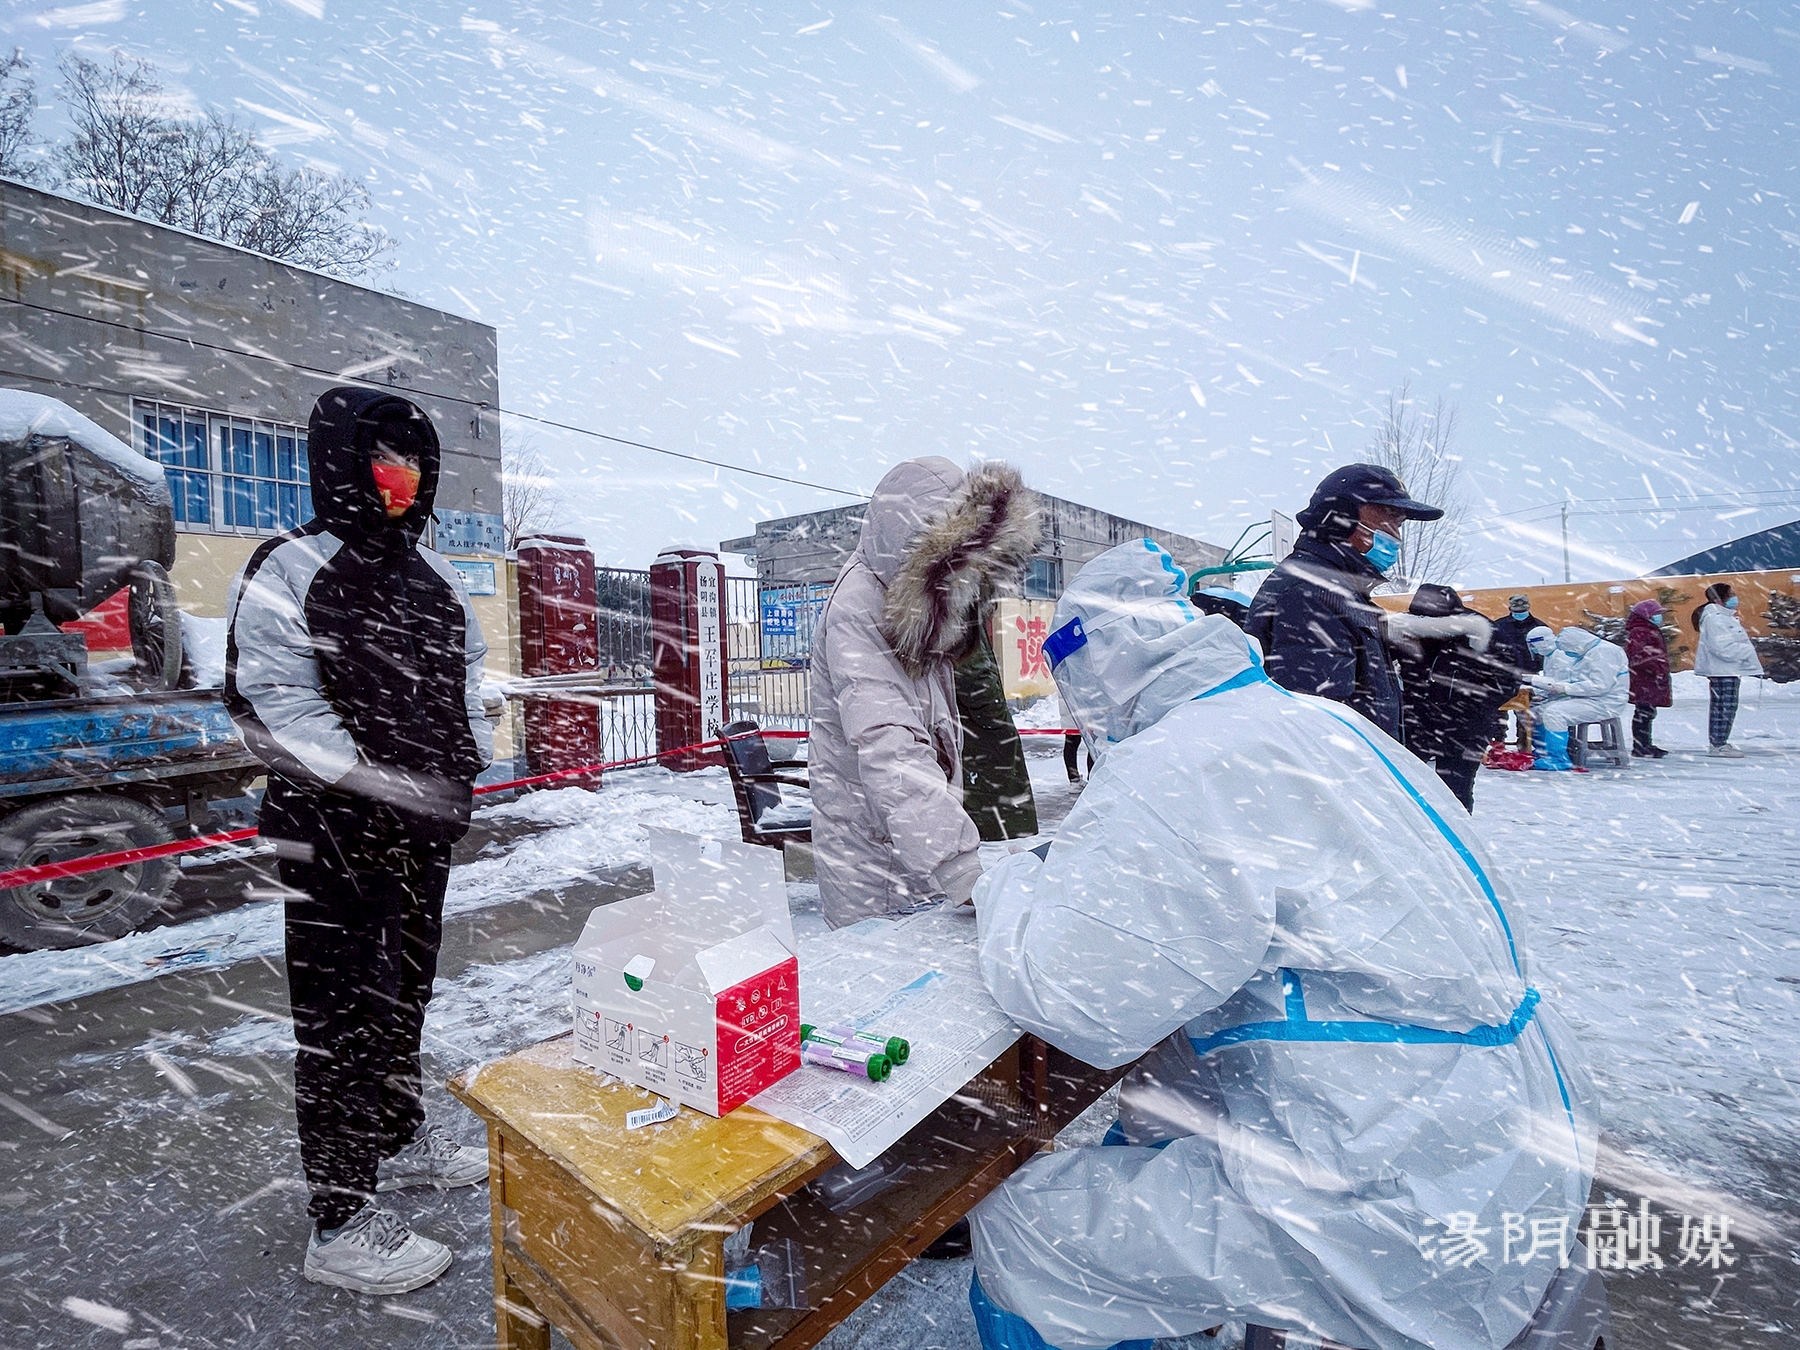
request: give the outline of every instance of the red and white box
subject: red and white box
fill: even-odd
[[[781,853],[766,847],[653,830],[651,841],[654,892],[594,909],[573,951],[575,1059],[709,1115],[721,1116],[799,1068],[799,978]]]

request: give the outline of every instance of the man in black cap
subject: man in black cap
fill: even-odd
[[[1507,615],[1495,621],[1490,655],[1505,662],[1518,673],[1521,686],[1528,682],[1530,675],[1541,673],[1543,661],[1530,652],[1526,638],[1532,629],[1547,625],[1531,612],[1530,596],[1516,593],[1509,598]]]
[[[1489,654],[1516,672],[1520,688],[1527,686],[1531,676],[1542,672],[1543,659],[1530,651],[1527,638],[1532,629],[1548,626],[1531,611],[1531,601],[1528,595],[1521,593],[1509,597],[1507,615],[1495,621]],[[1531,718],[1522,712],[1518,718],[1520,748],[1529,752],[1532,748]],[[1497,735],[1502,742],[1506,739],[1506,713],[1500,713],[1497,722]]]
[[[1355,463],[1335,470],[1318,485],[1307,507],[1296,516],[1303,532],[1293,551],[1261,586],[1252,604],[1246,631],[1261,643],[1269,676],[1293,692],[1314,694],[1347,704],[1397,740],[1402,736],[1401,696],[1382,633],[1382,610],[1370,601],[1370,594],[1399,561],[1401,531],[1405,520],[1440,520],[1444,510],[1410,499],[1400,479],[1385,467]]]

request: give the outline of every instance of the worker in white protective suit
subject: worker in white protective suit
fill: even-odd
[[[1599,722],[1625,717],[1629,706],[1630,686],[1629,660],[1623,649],[1580,627],[1569,627],[1554,635],[1548,627],[1536,628],[1526,635],[1531,652],[1544,660],[1542,672],[1529,678],[1533,694],[1532,715],[1541,730],[1545,753],[1532,764],[1534,770],[1567,772],[1573,769],[1568,750],[1571,729],[1585,722]]]
[[[1573,1243],[1591,1182],[1597,1136],[1591,1082],[1570,1037],[1536,992],[1506,889],[1458,802],[1431,771],[1354,710],[1276,687],[1241,631],[1184,603],[1184,576],[1164,550],[1147,540],[1117,546],[1087,564],[1061,599],[1046,650],[1063,700],[1098,759],[1090,783],[1049,848],[998,862],[975,888],[983,980],[1016,1023],[1095,1067],[1140,1062],[1123,1081],[1111,1144],[1037,1155],[973,1211],[974,1306],[985,1347],[1078,1350],[1190,1334],[1236,1318],[1380,1350],[1496,1350],[1522,1330]],[[1550,1237],[1540,1258],[1525,1263],[1501,1241],[1509,1221]]]

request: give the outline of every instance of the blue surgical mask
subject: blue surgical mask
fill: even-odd
[[[1730,610],[1737,610],[1739,607],[1739,598],[1734,595],[1727,598],[1724,603],[1726,608]]]
[[[1402,541],[1385,531],[1375,530],[1372,534],[1370,546],[1365,556],[1372,566],[1384,575],[1392,569],[1399,560]]]
[[[1661,626],[1664,621],[1663,617],[1660,613],[1656,615],[1650,616],[1650,620],[1654,625]]]

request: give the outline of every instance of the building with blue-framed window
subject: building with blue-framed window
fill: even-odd
[[[319,394],[336,384],[359,383],[389,389],[419,405],[434,422],[443,451],[431,542],[466,575],[497,669],[517,671],[517,650],[504,577],[497,333],[491,325],[122,213],[0,179],[0,385],[59,398],[164,467],[174,505],[177,551],[171,573],[182,608],[198,617],[222,618],[229,583],[260,541],[312,518],[307,422]]]
[[[333,384],[357,382],[386,387],[420,405],[434,421],[444,451],[433,542],[446,554],[497,558],[502,548],[497,333],[490,325],[115,211],[0,179],[0,384],[53,396],[71,405],[164,467],[174,503],[178,550],[173,573],[184,608],[201,615],[221,615],[228,582],[261,539],[305,522],[312,514],[306,425],[317,396]]]
[[[263,534],[288,529],[309,520],[313,514],[306,427],[260,419],[235,418],[161,400],[133,399],[133,422],[138,446],[146,456],[164,465],[178,530],[252,530]]]

